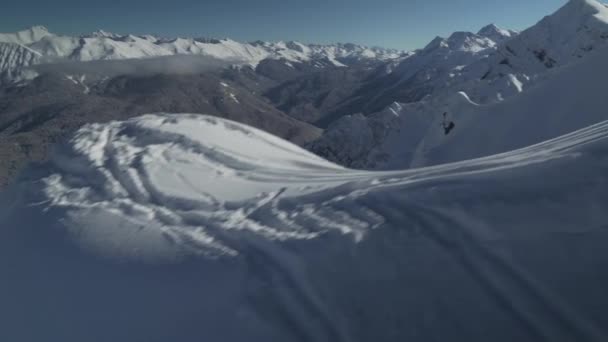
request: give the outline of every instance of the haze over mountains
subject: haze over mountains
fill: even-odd
[[[608,6],[596,0],[572,0],[525,31],[516,32],[488,25],[476,33],[460,32],[437,38],[418,51],[404,52],[341,44],[327,46],[221,40],[120,36],[105,32],[79,37],[59,37],[40,27],[15,34],[0,35],[0,65],[3,69],[0,102],[0,261],[0,340],[15,341],[362,341],[579,341],[602,342],[608,340],[608,251],[608,117],[605,84],[608,77]]]

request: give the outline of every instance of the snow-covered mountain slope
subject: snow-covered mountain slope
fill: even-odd
[[[448,96],[432,98],[409,104],[395,104],[383,111],[367,117],[356,115],[344,117],[329,128],[323,137],[310,147],[313,151],[335,162],[357,168],[372,169],[396,169],[444,163],[503,152],[535,143],[608,119],[607,102],[603,86],[608,76],[608,47],[603,49],[571,65],[547,73],[544,81],[516,96],[501,102],[483,105],[473,102],[466,93],[460,92]],[[455,122],[455,128],[446,136],[442,127],[444,122]],[[442,113],[447,113],[445,120]]]
[[[494,24],[490,24],[477,31],[477,35],[488,38],[497,43],[501,43],[506,40],[516,36],[518,32],[513,30],[503,29],[499,27]]]
[[[484,103],[500,100],[519,93],[525,88],[541,79],[546,72],[553,68],[564,66],[584,57],[596,50],[608,46],[608,6],[596,0],[569,0],[567,4],[551,15],[544,18],[535,25],[513,38],[500,44],[495,52],[488,57],[471,64],[464,68],[453,81],[451,90],[461,90],[467,92],[473,101]]]
[[[47,36],[51,35],[45,27],[41,26],[35,26],[25,30],[14,33],[0,33],[0,42],[5,43],[13,43],[25,45],[31,44],[38,41]]]
[[[406,82],[415,76],[420,79],[429,80],[443,74],[447,74],[447,71],[460,68],[467,65],[489,53],[491,48],[495,47],[498,43],[487,37],[468,32],[455,32],[447,38],[437,37],[424,48],[413,56],[404,60],[394,71],[402,78],[402,82]]]
[[[22,76],[26,69],[40,62],[41,54],[22,45],[17,43],[0,43],[0,82],[3,81],[15,80]]]
[[[343,66],[347,63],[363,60],[382,61],[400,57],[404,52],[388,49],[372,48],[351,44],[321,45],[307,45],[296,42],[286,42],[270,43],[266,42],[242,43],[227,39],[202,39],[186,38],[167,39],[150,36],[119,35],[101,31],[89,35],[78,37],[64,36],[52,34],[42,27],[35,27],[22,32],[11,34],[0,34],[0,42],[20,44],[42,55],[41,62],[74,61],[88,61],[133,59],[179,55],[199,55],[216,58],[230,63],[255,67],[261,61],[267,59],[280,59],[288,63],[312,63],[319,68],[327,65],[336,66]],[[0,72],[7,72],[12,70],[10,65],[3,67]],[[6,58],[0,50],[0,58]]]
[[[419,144],[410,166],[431,165],[489,155],[519,148],[564,134],[577,129],[608,119],[608,101],[602,89],[608,74],[608,48],[604,48],[579,63],[575,63],[547,75],[545,81],[529,89],[520,95],[500,103],[487,105],[477,105],[461,93],[454,96],[451,103],[446,104],[446,110],[451,111],[449,119],[459,125],[446,137],[441,128],[441,119],[439,114],[432,115],[433,121],[427,135]]]
[[[494,25],[489,25],[481,29],[479,34],[468,32],[455,32],[447,38],[437,37],[423,48],[401,58],[388,61],[384,66],[377,68],[374,76],[368,78],[366,83],[342,101],[342,107],[337,108],[317,124],[326,127],[341,116],[358,112],[369,114],[382,110],[394,102],[408,103],[418,101],[427,96],[450,88],[456,83],[460,85],[466,81],[456,81],[465,67],[486,58],[496,50],[500,43],[516,36],[516,32],[498,28]]]
[[[502,49],[514,56],[513,61],[523,60],[534,61],[546,68],[566,64],[581,57],[588,52],[605,45],[608,38],[608,6],[596,0],[571,0],[552,15],[546,17],[529,29],[524,31],[515,39],[504,45]]]
[[[445,97],[459,91],[465,91],[471,99],[479,104],[497,102],[520,93],[527,87],[543,79],[545,73],[553,68],[567,65],[608,44],[608,7],[596,0],[569,0],[567,4],[520,34],[491,25],[484,27],[476,34],[469,32],[456,32],[447,38],[437,37],[424,48],[390,68],[390,72],[378,71],[381,75],[353,96],[359,111],[368,114],[380,111],[394,102],[407,103],[418,101],[427,96]],[[344,114],[340,111],[331,121]],[[330,122],[323,122],[325,127]]]
[[[603,123],[524,149],[481,159],[416,170],[389,172],[363,172],[343,169],[270,135],[237,123],[204,116],[150,115],[124,122],[85,126],[67,143],[59,147],[49,163],[33,167],[23,178],[0,196],[0,299],[1,339],[9,341],[139,341],[196,340],[233,341],[391,341],[402,340],[499,341],[605,341],[608,334],[606,285],[608,198],[608,122]]]
[[[524,146],[566,133],[607,118],[605,111],[606,103],[601,88],[607,76],[608,40],[601,37],[608,28],[608,7],[593,0],[572,0],[554,14],[545,18],[538,24],[516,36],[507,39],[494,50],[483,50],[486,56],[446,76],[447,70],[439,70],[426,86],[410,88],[408,84],[397,88],[404,92],[413,91],[423,100],[405,104],[394,104],[383,110],[369,116],[353,115],[344,117],[330,127],[322,138],[310,147],[313,151],[335,162],[357,168],[372,169],[393,169],[441,163],[497,153]],[[548,67],[534,55],[535,50],[541,49],[555,57],[556,64]],[[443,113],[447,113],[446,123],[453,121],[457,128],[446,138],[442,127]],[[508,51],[512,56],[505,60],[504,51]],[[582,45],[594,47],[590,49],[579,49]]]
[[[405,81],[422,71],[426,72],[425,78],[429,79],[436,75],[429,74],[429,72],[434,72],[438,74],[442,71],[448,71],[454,69],[460,70],[465,66],[484,57],[493,52],[493,48],[495,48],[501,43],[518,35],[515,31],[502,29],[493,24],[491,24],[481,29],[477,34],[469,32],[455,32],[447,38],[437,37],[414,55],[404,60],[394,71]],[[435,71],[434,69],[444,69]]]

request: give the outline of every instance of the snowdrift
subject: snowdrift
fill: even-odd
[[[485,158],[408,171],[364,172],[340,168],[273,136],[240,124],[207,116],[155,114],[121,122],[83,127],[71,140],[58,147],[48,163],[31,167],[15,185],[0,196],[0,340],[7,341],[562,341],[605,341],[608,336],[608,254],[605,247],[608,242],[608,121],[530,147]]]

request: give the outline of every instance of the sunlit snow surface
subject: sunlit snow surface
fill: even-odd
[[[608,251],[608,121],[531,147],[486,158],[406,171],[367,172],[344,169],[264,132],[233,122],[207,116],[158,114],[102,125],[86,125],[69,141],[58,147],[48,163],[33,167],[0,198],[0,303],[0,340],[17,341],[461,341],[605,341],[608,336]]]
[[[105,125],[89,125],[80,130],[65,146],[57,149],[52,161],[55,172],[44,180],[44,191],[54,207],[69,210],[69,228],[86,244],[112,256],[129,256],[138,258],[177,257],[185,253],[220,255],[237,255],[239,248],[222,238],[224,232],[235,231],[257,234],[272,239],[311,239],[332,228],[359,236],[378,222],[360,221],[346,214],[326,213],[329,217],[317,216],[314,203],[303,203],[285,210],[278,206],[281,199],[314,192],[361,177],[355,173],[336,166],[267,133],[237,123],[199,115],[149,115],[137,119]],[[120,223],[120,228],[105,223],[105,217]],[[89,225],[90,217],[94,217],[95,229],[81,229]],[[302,226],[302,219],[317,223]],[[132,238],[123,239],[126,230]]]

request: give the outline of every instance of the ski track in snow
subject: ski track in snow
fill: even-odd
[[[272,240],[311,239],[332,231],[351,236],[359,242],[369,230],[381,225],[385,220],[371,209],[363,207],[353,210],[350,206],[358,207],[357,200],[372,192],[436,182],[447,179],[524,167],[564,157],[583,145],[604,139],[608,125],[604,123],[527,148],[484,158],[407,171],[371,172],[348,170],[322,160],[263,132],[232,122],[206,116],[161,114],[145,116],[125,122],[86,126],[67,144],[56,151],[52,160],[56,171],[45,179],[45,191],[53,207],[112,213],[130,224],[147,226],[146,222],[153,221],[160,227],[157,238],[163,237],[180,248],[184,246],[198,253],[213,255],[237,255],[241,248],[236,241],[225,237],[232,231],[259,235]],[[95,231],[90,231],[92,243],[96,243]]]
[[[344,169],[265,132],[223,119],[194,114],[155,114],[107,124],[88,124],[55,150],[48,164],[32,168],[4,197],[0,218],[5,225],[1,241],[14,241],[1,249],[26,266],[0,288],[0,293],[17,293],[6,301],[11,314],[0,309],[2,321],[21,323],[11,299],[28,308],[44,294],[60,301],[53,306],[62,313],[56,320],[34,320],[31,336],[88,336],[93,326],[96,340],[145,340],[164,332],[175,338],[191,338],[200,329],[217,340],[366,341],[373,336],[383,341],[432,336],[467,341],[489,336],[506,341],[572,340],[602,341],[606,334],[604,320],[592,309],[608,299],[601,296],[602,280],[580,282],[607,260],[603,254],[565,254],[561,239],[567,239],[571,250],[596,250],[607,237],[602,226],[608,219],[604,204],[608,121],[519,150],[483,158],[406,171],[370,172]],[[168,322],[208,306],[213,312],[191,320],[193,330],[177,330]],[[107,281],[125,281],[121,264],[135,274],[133,282],[121,286],[119,291],[104,288]],[[82,315],[72,300],[75,295],[78,303],[96,303],[91,317]],[[130,319],[105,318],[111,309],[119,302]],[[424,332],[426,310],[438,310],[431,330]],[[65,232],[78,254],[69,254],[59,241]],[[41,264],[54,275],[37,288]],[[148,297],[149,293],[170,291],[175,309],[162,303],[167,294]],[[15,290],[10,286],[36,288],[35,292]],[[91,290],[110,297],[88,298]],[[68,335],[55,327],[69,324]],[[178,274],[167,279],[166,266]],[[99,316],[110,325],[98,326]],[[0,270],[13,267],[0,261]],[[146,298],[143,306],[132,298]],[[149,274],[148,268],[166,270]],[[456,328],[449,322],[463,320]],[[477,304],[462,308],[461,302]],[[82,271],[86,278],[73,278]]]

